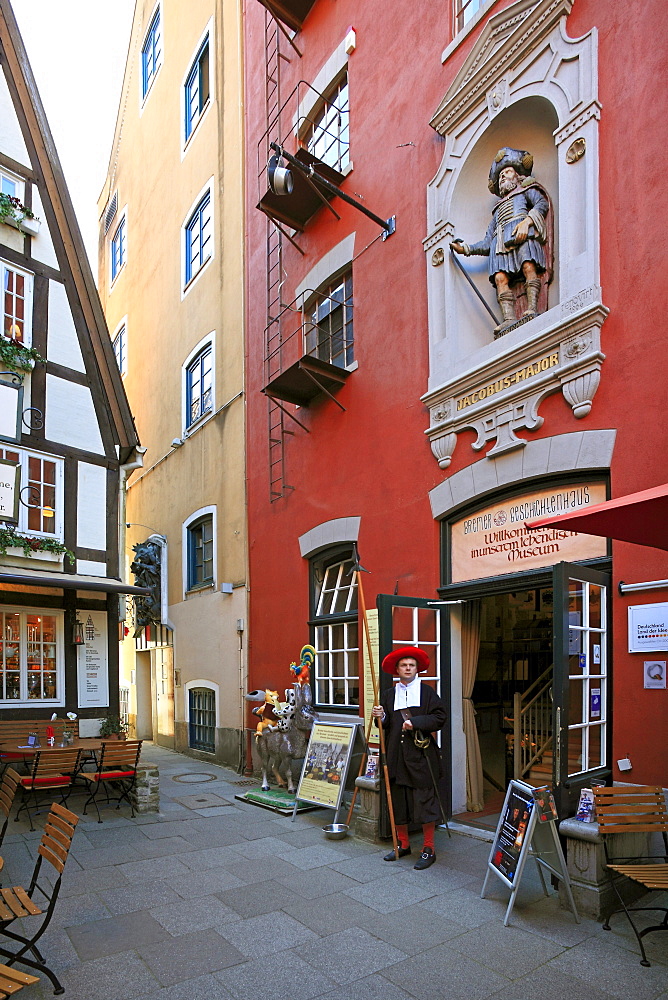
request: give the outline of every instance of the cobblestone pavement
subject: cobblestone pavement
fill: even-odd
[[[130,819],[128,808],[103,810],[103,824],[85,816],[78,825],[53,923],[40,946],[64,984],[68,1000],[382,1000],[476,1000],[489,997],[517,1000],[668,1000],[668,933],[645,937],[651,968],[640,967],[637,945],[623,915],[614,918],[612,933],[587,918],[576,924],[571,913],[560,908],[556,894],[544,897],[537,875],[527,867],[509,928],[502,925],[508,894],[501,881],[489,889],[489,898],[479,899],[490,845],[468,836],[437,831],[437,863],[425,872],[413,871],[414,856],[387,864],[381,859],[388,849],[353,839],[328,841],[320,828],[332,819],[331,811],[317,810],[291,819],[234,799],[244,789],[234,772],[148,744],[142,756],[160,767],[161,812]],[[5,860],[4,885],[28,883],[40,834],[12,821],[1,852]],[[28,1000],[52,996],[47,979],[20,994]],[[83,800],[73,795],[68,805],[80,814]]]

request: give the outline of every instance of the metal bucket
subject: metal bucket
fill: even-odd
[[[347,824],[339,823],[335,823],[324,826],[322,829],[328,839],[338,840],[343,839],[349,834],[349,827]]]

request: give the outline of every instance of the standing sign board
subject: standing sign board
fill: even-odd
[[[358,728],[363,720],[349,721],[349,723],[317,722],[313,725],[296,794],[295,807],[298,800],[338,811],[340,806]]]
[[[543,872],[544,868],[564,883],[570,906],[578,924],[579,919],[573,898],[565,860],[556,828],[557,813],[552,792],[548,787],[536,788],[518,780],[510,780],[488,860],[487,870],[481,893],[483,899],[491,872],[510,888],[511,893],[503,924],[507,926],[512,911],[527,858],[531,855],[536,862],[544,893],[548,895]]]

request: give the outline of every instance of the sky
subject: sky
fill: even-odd
[[[12,0],[12,6],[20,29],[65,175],[94,274],[97,279],[97,200],[106,175],[130,36],[134,0]]]

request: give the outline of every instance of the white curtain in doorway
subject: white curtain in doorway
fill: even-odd
[[[472,700],[472,696],[477,670],[480,641],[480,601],[470,601],[463,605],[462,622],[462,670],[463,728],[466,739],[467,762],[466,773],[466,785],[467,811],[478,812],[483,809],[483,774],[478,735],[475,722],[475,711]]]

